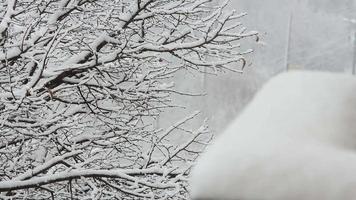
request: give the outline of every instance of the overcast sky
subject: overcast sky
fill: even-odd
[[[205,98],[205,105],[215,105],[213,106],[196,106],[203,109],[207,115],[211,117],[211,123],[213,128],[219,132],[237,115],[249,101],[262,84],[272,76],[286,70],[286,63],[291,68],[326,71],[332,71],[346,73],[351,73],[353,54],[353,49],[352,38],[356,28],[344,19],[347,18],[356,18],[356,0],[267,0],[263,1],[259,0],[231,0],[232,7],[238,11],[243,12],[247,12],[248,16],[243,19],[244,24],[247,28],[259,31],[262,42],[258,44],[253,42],[249,45],[255,49],[250,61],[252,65],[245,69],[245,73],[241,75],[232,74],[215,77],[208,77],[206,89],[208,94]],[[292,16],[291,25],[289,30],[290,16]]]

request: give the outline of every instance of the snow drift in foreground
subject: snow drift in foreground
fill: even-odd
[[[215,142],[207,151],[198,162],[192,173],[191,182],[193,199],[235,199],[282,200],[314,200],[318,199],[329,200],[347,200],[356,199],[356,78],[350,75],[336,74],[317,72],[291,72],[279,75],[267,83],[255,97],[245,110]]]

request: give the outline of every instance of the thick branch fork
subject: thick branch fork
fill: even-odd
[[[160,183],[152,183],[144,181],[140,181],[136,176],[140,175],[157,174],[165,174],[165,171],[162,169],[158,169],[128,170],[93,170],[87,169],[89,170],[74,170],[70,172],[63,172],[55,174],[31,179],[22,181],[13,180],[0,182],[0,192],[24,189],[37,187],[53,183],[71,180],[74,179],[78,179],[83,177],[92,178],[119,178],[138,183],[138,184],[153,188],[162,189],[170,188],[174,188],[175,186],[174,184]]]

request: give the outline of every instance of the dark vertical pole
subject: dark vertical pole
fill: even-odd
[[[287,43],[286,48],[285,63],[285,67],[286,71],[289,71],[289,66],[290,48],[291,36],[292,26],[292,22],[293,14],[291,10],[288,23]]]
[[[353,39],[352,43],[353,41],[353,57],[352,70],[352,74],[355,75],[356,67],[356,30],[354,33]]]

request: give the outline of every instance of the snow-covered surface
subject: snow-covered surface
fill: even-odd
[[[350,75],[315,72],[292,72],[279,75],[266,84],[242,113],[214,143],[201,158],[192,172],[191,183],[192,190],[191,194],[193,199],[247,199],[270,200],[313,200],[317,199],[330,200],[342,199],[347,200],[356,199],[356,122],[356,78]]]

